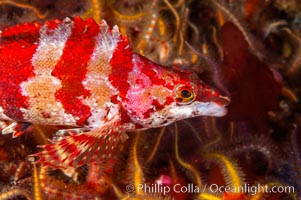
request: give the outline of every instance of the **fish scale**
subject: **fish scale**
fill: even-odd
[[[104,20],[99,25],[92,19],[82,20],[79,16],[72,20],[68,18],[62,21],[58,20],[48,21],[44,24],[36,23],[28,23],[7,28],[1,31],[0,48],[0,119],[6,122],[0,124],[11,124],[9,128],[2,127],[3,133],[14,133],[17,127],[20,136],[20,127],[28,127],[28,123],[44,125],[61,125],[65,127],[77,127],[78,131],[59,130],[60,134],[47,145],[41,146],[43,150],[33,155],[40,158],[37,162],[57,168],[77,167],[88,163],[99,162],[112,155],[121,139],[121,133],[165,126],[178,120],[199,116],[222,116],[226,114],[226,106],[229,102],[229,98],[221,95],[219,91],[205,84],[192,72],[168,68],[155,63],[133,51],[127,37],[121,35],[117,26],[110,28]]]

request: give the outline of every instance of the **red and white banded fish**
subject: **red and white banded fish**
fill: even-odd
[[[97,162],[111,154],[120,140],[121,132],[138,130],[164,126],[181,119],[199,116],[222,116],[226,114],[225,106],[229,103],[229,99],[216,90],[203,83],[194,73],[167,68],[154,63],[142,56],[133,52],[126,36],[121,35],[116,25],[111,30],[104,20],[98,25],[93,19],[83,20],[77,16],[74,20],[69,19],[49,21],[44,24],[36,23],[29,23],[7,28],[1,31],[0,46],[0,120],[14,122],[9,127],[3,128],[3,132],[15,132],[17,127],[27,127],[28,123],[47,125],[60,125],[78,128],[74,131],[59,131],[59,136],[49,144],[43,146],[43,150],[35,155],[40,157],[38,162],[57,168],[75,167],[90,162]]]

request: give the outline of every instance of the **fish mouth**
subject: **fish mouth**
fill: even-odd
[[[225,106],[229,104],[230,102],[229,98],[225,97],[219,97],[213,101],[204,103],[198,103],[195,109],[196,109],[197,116],[206,116],[221,117],[226,115],[227,114],[227,110]]]
[[[221,106],[226,106],[230,104],[230,102],[231,102],[229,97],[224,96],[221,96],[217,97],[217,98],[213,100],[213,102]]]
[[[197,109],[202,112],[202,115],[206,116],[221,117],[227,114],[227,109],[225,107],[215,103],[213,102],[208,103],[206,106],[201,106]]]

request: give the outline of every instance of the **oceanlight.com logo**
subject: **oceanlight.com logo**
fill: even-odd
[[[183,185],[177,184],[170,186],[159,184],[138,184],[135,188],[135,184],[129,184],[126,186],[126,190],[128,193],[141,192],[149,194],[155,194],[160,193],[166,195],[171,192],[178,193],[189,193],[193,194],[208,193],[218,194],[227,192],[228,193],[240,193],[244,194],[255,195],[258,193],[295,193],[295,188],[292,186],[270,185],[271,186],[258,184],[256,185],[244,184],[243,186],[239,187],[224,186],[220,186],[216,184],[209,184],[211,185],[206,184],[202,187],[198,187],[198,186],[191,183],[187,185]]]
[[[231,193],[243,193],[252,195],[256,195],[258,193],[293,193],[295,192],[295,188],[292,186],[281,186],[277,185],[271,186],[258,184],[256,185],[244,184],[243,186],[239,187],[224,186],[220,186],[216,184],[211,184],[208,189],[209,189],[210,192],[215,193],[222,193],[226,192]]]

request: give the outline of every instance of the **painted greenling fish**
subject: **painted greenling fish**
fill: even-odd
[[[2,127],[2,133],[14,132],[17,136],[20,132],[21,127],[27,127],[27,123],[46,125],[60,125],[74,128],[70,130],[60,130],[54,140],[49,144],[42,146],[43,150],[34,155],[40,157],[37,162],[56,168],[76,167],[86,163],[97,162],[111,156],[120,140],[122,132],[133,131],[165,126],[178,120],[199,116],[222,116],[226,114],[225,106],[229,104],[229,99],[204,83],[192,72],[175,70],[157,64],[140,55],[133,52],[127,38],[121,35],[116,25],[111,30],[104,20],[98,25],[93,19],[83,20],[77,16],[74,20],[69,19],[49,21],[44,24],[36,23],[29,23],[7,28],[1,31],[0,46],[0,119],[11,124],[7,127]]]

